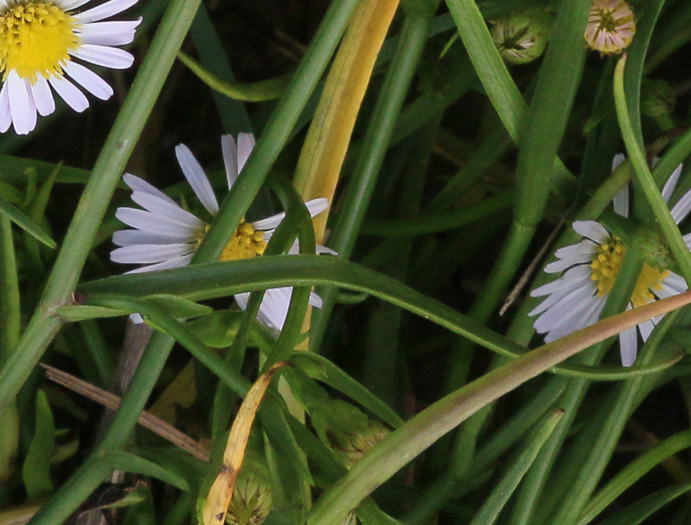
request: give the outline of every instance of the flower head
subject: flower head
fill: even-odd
[[[141,19],[130,21],[104,21],[136,4],[138,0],[111,0],[86,10],[79,9],[93,0],[0,0],[0,72],[3,76],[0,91],[0,132],[6,132],[12,124],[17,134],[27,134],[35,128],[37,115],[46,116],[54,112],[55,104],[52,89],[75,111],[82,112],[89,106],[88,100],[75,83],[102,101],[112,97],[113,89],[101,78],[81,62],[116,69],[127,69],[133,62],[133,55],[114,46],[130,44]]]
[[[590,9],[588,20],[584,34],[587,45],[603,54],[617,54],[629,46],[635,33],[636,27],[633,11],[627,2],[623,0],[593,0]]]
[[[386,437],[390,432],[382,423],[370,418],[359,409],[349,403],[341,400],[325,397],[308,409],[315,430],[320,439],[326,446],[330,447],[339,458],[344,466],[350,468],[371,448]]]
[[[552,18],[545,11],[538,9],[531,9],[526,11],[507,15],[492,22],[491,32],[492,38],[500,54],[505,61],[511,64],[523,64],[533,61],[543,53],[550,36]]]
[[[140,178],[126,173],[122,179],[133,190],[132,200],[144,209],[124,207],[118,208],[115,215],[119,220],[132,228],[115,232],[112,241],[119,247],[111,252],[111,261],[119,263],[144,265],[128,273],[153,271],[187,266],[208,228],[209,224],[183,208],[169,197]],[[286,215],[281,213],[262,220],[251,222],[242,221],[229,238],[219,260],[228,261],[254,257],[262,254],[273,233]],[[201,204],[213,216],[219,211],[218,202],[210,183],[198,161],[186,146],[178,145],[175,150],[176,156],[184,175]],[[284,324],[292,292],[290,287],[266,289],[258,314],[258,319],[274,333],[280,332]],[[241,132],[236,143],[230,134],[221,138],[228,189],[232,186],[243,167],[254,145],[254,136]],[[305,205],[313,217],[329,208],[325,198],[309,200]],[[235,294],[236,300],[241,308],[246,309],[249,293]],[[315,293],[311,293],[309,302],[312,306],[321,307],[321,299]],[[317,253],[335,253],[328,248],[317,246]],[[295,254],[300,250],[296,240],[288,253]]]
[[[622,240],[611,234],[606,228],[596,221],[575,221],[571,227],[584,238],[578,243],[558,249],[555,254],[558,259],[544,267],[547,273],[564,273],[556,280],[539,287],[531,292],[532,297],[548,296],[528,315],[538,315],[533,325],[538,333],[545,333],[545,342],[550,342],[596,322],[615,281],[627,247]],[[658,298],[665,298],[685,291],[687,287],[683,278],[663,266],[662,259],[651,258],[644,264],[626,309],[644,305]],[[620,333],[620,347],[622,366],[629,366],[634,363],[638,346],[636,328],[632,327]],[[671,213],[677,224],[691,212],[691,191],[689,191],[671,208]],[[627,185],[616,195],[613,203],[615,212],[627,218],[629,210],[629,191]],[[682,166],[680,164],[668,179],[662,191],[662,197],[668,202],[678,181]],[[638,329],[644,342],[661,317],[638,324]],[[616,155],[613,164],[614,170],[623,159],[623,155]],[[691,234],[683,237],[691,250]]]

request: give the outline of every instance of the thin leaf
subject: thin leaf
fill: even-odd
[[[54,249],[58,246],[43,229],[24,213],[21,210],[2,198],[0,198],[0,214],[4,215],[36,239],[50,248]]]

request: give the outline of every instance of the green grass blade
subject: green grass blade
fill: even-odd
[[[557,410],[549,416],[528,440],[522,449],[512,460],[504,475],[495,486],[491,493],[487,498],[478,512],[469,525],[490,525],[495,523],[501,512],[516,488],[534,461],[539,451],[554,430],[563,414],[563,410]]]
[[[54,249],[58,246],[52,238],[44,231],[42,227],[37,224],[29,217],[19,209],[4,199],[0,198],[0,214],[6,217],[36,239],[50,248]]]

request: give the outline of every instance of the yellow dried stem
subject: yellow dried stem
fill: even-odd
[[[375,62],[400,0],[362,0],[355,12],[339,48],[325,83],[324,88],[301,153],[295,173],[294,184],[305,201],[323,197],[331,204],[357,115],[370,79]],[[323,243],[330,208],[313,219],[316,242]],[[303,325],[303,331],[309,330],[312,307],[308,308]],[[306,339],[298,349],[306,349],[308,344]]]
[[[398,0],[362,0],[355,13],[337,53],[327,79],[298,163],[294,183],[305,201],[316,198],[324,197],[331,203],[359,109],[372,73],[373,67],[398,5]],[[329,210],[314,219],[316,239],[319,244],[323,241],[325,226]]]
[[[221,469],[209,490],[202,512],[203,525],[217,525],[225,523],[225,516],[232,497],[236,478],[241,467],[254,418],[272,377],[279,368],[287,365],[283,362],[275,364],[257,379],[246,396],[231,427],[223,457]]]

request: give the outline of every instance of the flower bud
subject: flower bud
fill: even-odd
[[[325,399],[317,408],[312,410],[311,417],[313,425],[321,441],[328,446],[341,458],[342,464],[349,468],[373,446],[385,437],[390,432],[384,425],[372,419],[355,407],[341,400]]]
[[[645,79],[642,83],[641,90],[641,110],[643,114],[651,118],[655,118],[671,114],[674,108],[676,100],[674,92],[669,83],[663,80],[649,80]]]
[[[260,524],[266,519],[272,508],[272,493],[269,474],[261,457],[248,448],[243,463],[236,480],[231,501],[226,516],[226,523],[233,525],[249,525]]]
[[[633,11],[627,2],[623,0],[592,0],[588,21],[584,34],[584,38],[589,46],[602,54],[617,54],[629,46],[635,33],[636,27]]]
[[[510,64],[523,64],[533,61],[543,53],[549,39],[552,21],[550,15],[540,9],[530,9],[523,12],[512,14],[492,21],[491,33],[494,43],[503,59]]]

